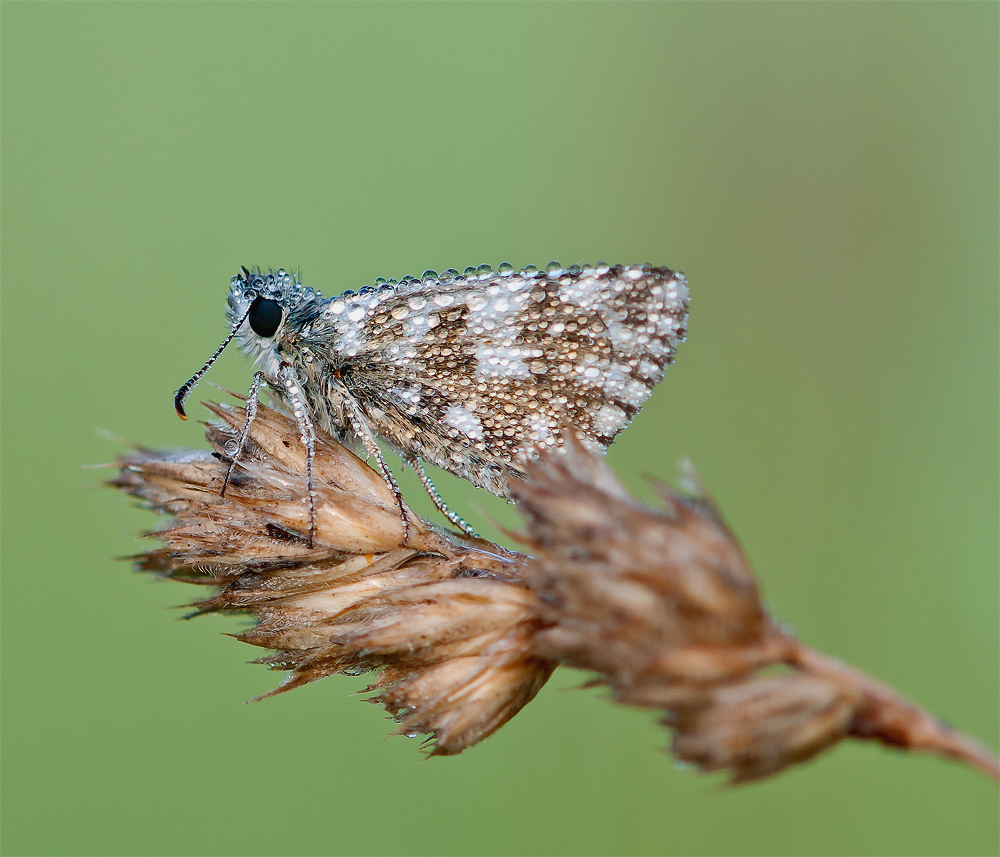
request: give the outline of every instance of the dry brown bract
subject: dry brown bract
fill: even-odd
[[[707,771],[726,770],[737,783],[769,776],[850,736],[959,759],[1000,780],[998,762],[989,752],[868,677],[808,649],[781,629],[762,607],[752,568],[712,502],[700,490],[688,496],[661,487],[665,510],[638,505],[602,461],[570,437],[563,452],[547,453],[533,463],[513,493],[528,526],[518,537],[532,556],[439,530],[409,512],[409,542],[401,547],[403,528],[392,493],[378,474],[333,440],[321,436],[316,453],[317,518],[315,547],[309,548],[303,448],[292,420],[261,406],[244,460],[235,470],[224,498],[219,494],[228,465],[226,448],[243,421],[242,409],[210,403],[218,419],[207,428],[214,453],[136,451],[121,460],[112,483],[173,520],[153,535],[166,546],[135,557],[139,569],[186,582],[216,587],[213,596],[195,603],[196,612],[249,612],[257,624],[238,639],[276,652],[259,662],[291,673],[275,694],[334,673],[375,673],[371,700],[388,708],[403,734],[430,736],[432,754],[453,755],[493,733],[534,697],[558,663],[595,672],[620,703],[663,710],[677,757]]]

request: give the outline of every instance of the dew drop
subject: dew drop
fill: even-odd
[[[487,264],[483,264],[476,268],[476,275],[479,280],[486,280],[490,279],[493,273],[491,266]]]
[[[552,260],[546,266],[546,271],[548,278],[555,279],[561,276],[563,272],[563,269],[558,261]]]
[[[501,277],[508,277],[512,275],[514,269],[512,265],[508,262],[503,262],[498,265],[497,272]]]

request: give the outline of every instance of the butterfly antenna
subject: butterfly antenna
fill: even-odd
[[[176,392],[174,400],[175,411],[182,420],[188,420],[184,409],[183,404],[192,389],[218,358],[226,347],[232,340],[249,314],[249,308],[242,318],[232,329],[230,333],[200,370],[180,388]]]

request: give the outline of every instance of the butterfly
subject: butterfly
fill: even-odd
[[[553,261],[544,269],[482,266],[385,281],[327,298],[284,270],[241,269],[232,279],[228,299],[231,332],[203,367],[175,393],[175,409],[183,419],[185,397],[233,339],[260,365],[249,390],[244,427],[232,445],[231,474],[249,438],[261,385],[266,383],[293,413],[306,448],[310,545],[316,532],[312,470],[317,427],[374,460],[394,495],[407,529],[400,491],[379,447],[380,439],[413,467],[437,507],[453,524],[473,536],[470,526],[444,504],[421,464],[426,461],[502,497],[509,497],[511,481],[524,475],[524,463],[545,447],[560,446],[568,426],[592,449],[603,452],[636,415],[686,336],[689,294],[685,277],[669,268],[646,265],[561,266]]]

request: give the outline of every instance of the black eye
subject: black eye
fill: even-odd
[[[269,338],[274,335],[282,320],[282,309],[279,303],[258,296],[251,305],[249,313],[249,323],[253,331],[261,337]]]

